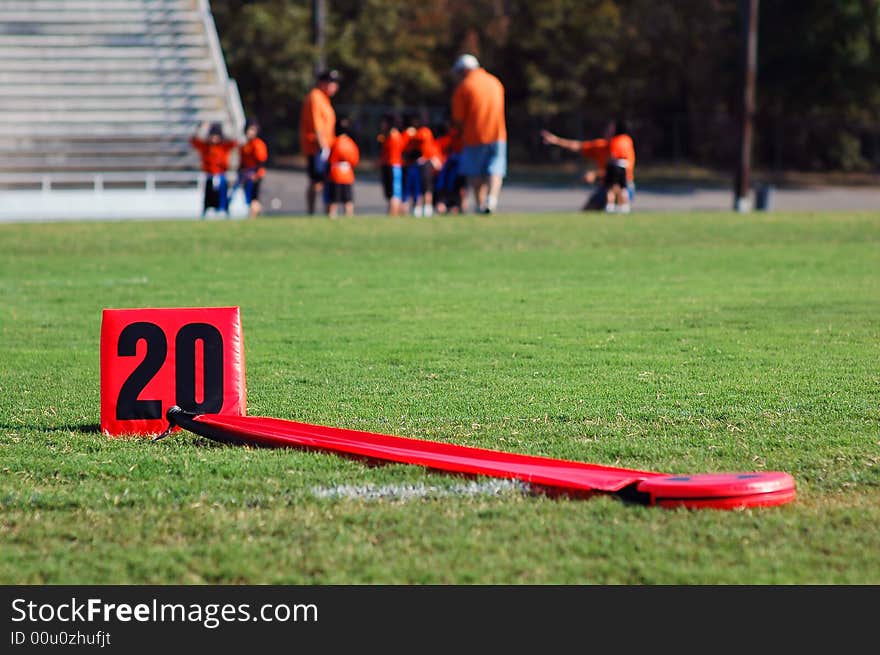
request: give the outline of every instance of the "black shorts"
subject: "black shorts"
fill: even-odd
[[[308,156],[307,167],[307,173],[311,182],[318,183],[325,181],[326,175],[326,163],[321,158],[320,153],[316,153],[316,154]]]
[[[221,211],[227,212],[229,203],[227,180],[224,174],[214,176],[206,174],[203,204],[203,211],[209,209],[217,209]],[[215,186],[215,176],[219,184]]]
[[[353,201],[353,184],[345,184],[329,183],[329,203],[347,203]]]
[[[419,172],[421,176],[421,185],[424,192],[429,192],[433,193],[434,187],[435,170],[432,164],[428,161],[419,164]]]
[[[627,185],[627,171],[626,166],[617,163],[613,161],[609,161],[606,167],[604,179],[604,188],[609,189],[616,185],[625,188]]]

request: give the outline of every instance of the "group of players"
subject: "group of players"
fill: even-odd
[[[388,215],[401,215],[407,213],[417,217],[429,217],[434,214],[460,213],[466,210],[467,202],[466,177],[459,170],[462,147],[460,131],[450,123],[431,129],[418,113],[409,113],[402,117],[392,112],[382,116],[377,140],[379,144],[379,166]]]
[[[383,189],[388,215],[397,216],[408,214],[418,217],[429,217],[434,214],[459,213],[466,210],[467,202],[466,178],[459,170],[462,143],[458,130],[450,125],[431,128],[418,112],[401,115],[390,112],[382,115],[377,138],[378,152],[377,165]],[[355,170],[362,158],[348,117],[340,117],[335,124],[333,142],[308,159],[308,175],[313,183],[319,183],[320,187],[307,201],[309,211],[313,213],[318,191],[322,194],[328,216],[336,217],[341,210],[347,216],[354,215],[354,194]]]
[[[401,117],[391,113],[383,115],[378,135],[379,153],[378,163],[389,215],[411,214],[420,217],[465,211],[469,187],[473,194],[476,212],[487,214],[495,212],[507,164],[507,135],[504,114],[504,87],[497,78],[481,67],[475,55],[465,54],[457,58],[449,72],[456,85],[451,100],[451,111],[445,126],[432,129],[418,112],[411,112]],[[354,170],[360,160],[360,151],[349,137],[350,126],[344,117],[338,121],[331,101],[338,91],[341,77],[336,70],[319,73],[315,86],[305,97],[300,116],[300,142],[307,164],[306,210],[313,215],[319,193],[323,196],[326,212],[333,218],[341,204],[347,216],[353,214]]]
[[[229,218],[229,206],[234,193],[241,187],[247,205],[249,218],[256,218],[263,210],[259,199],[261,183],[266,173],[265,165],[268,159],[268,151],[266,143],[259,136],[259,125],[254,121],[248,121],[245,126],[245,136],[243,140],[225,138],[221,123],[202,123],[190,140],[190,144],[200,154],[201,166],[205,178],[202,214],[202,218],[206,217],[210,210],[225,214]],[[237,149],[239,162],[237,179],[233,187],[229,188],[226,176],[229,166],[230,155]]]
[[[506,173],[506,128],[504,124],[503,87],[497,79],[483,70],[473,55],[461,55],[452,70],[459,82],[452,99],[452,113],[444,125],[431,129],[420,114],[412,111],[401,117],[393,113],[383,114],[377,138],[379,149],[378,165],[389,215],[409,214],[419,217],[467,211],[469,186],[473,188],[476,212],[494,213],[502,181]],[[304,99],[300,119],[301,145],[306,156],[308,183],[306,197],[307,212],[313,215],[318,195],[322,196],[327,214],[334,218],[341,207],[346,215],[353,215],[355,170],[360,162],[360,152],[347,118],[337,119],[331,100],[339,88],[340,74],[332,70],[319,73],[315,86]],[[206,139],[194,134],[190,144],[199,151],[206,177],[203,218],[211,207],[229,215],[229,200],[239,185],[243,189],[251,218],[261,214],[259,194],[268,154],[266,145],[258,135],[259,128],[253,121],[247,125],[244,141],[224,139],[220,124],[211,125]],[[603,138],[586,141],[564,138],[542,129],[542,142],[580,154],[594,164],[584,176],[584,182],[596,185],[582,209],[630,213],[635,191],[635,151],[633,141],[623,121],[610,122]],[[240,157],[238,181],[230,192],[225,177],[230,152],[237,147]]]

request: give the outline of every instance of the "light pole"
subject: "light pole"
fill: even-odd
[[[325,58],[325,25],[326,19],[325,0],[312,0],[312,29],[313,45],[315,49],[315,73],[316,75],[325,69],[326,65]]]
[[[757,33],[759,0],[740,0],[740,15],[742,23],[742,60],[743,64],[742,91],[739,161],[735,184],[734,209],[740,212],[751,211],[750,188],[751,159],[753,135],[753,119],[755,108],[755,90],[757,59]]]

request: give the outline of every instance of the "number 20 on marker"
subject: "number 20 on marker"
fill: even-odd
[[[246,414],[246,395],[242,328],[239,307],[179,308],[105,309],[102,317],[100,350],[101,430],[107,436],[130,434],[150,435],[160,433],[168,426],[164,414],[170,406],[177,405],[187,410],[202,413],[222,413],[241,416]]]

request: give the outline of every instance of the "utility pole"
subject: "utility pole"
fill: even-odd
[[[757,35],[759,0],[740,0],[740,14],[742,29],[742,93],[739,166],[737,172],[735,186],[734,209],[740,212],[747,212],[751,210],[750,187],[751,162],[753,135],[753,118],[755,110],[755,89],[757,62]]]
[[[315,71],[316,75],[325,69],[326,65],[325,56],[325,29],[326,17],[325,0],[312,0],[312,30],[313,44],[316,53],[315,58]]]

